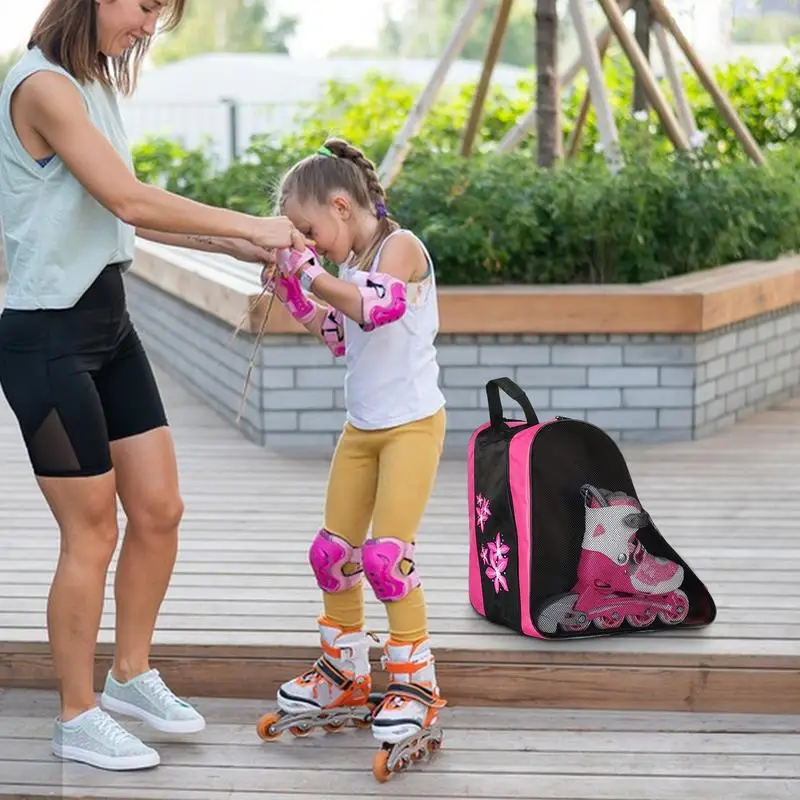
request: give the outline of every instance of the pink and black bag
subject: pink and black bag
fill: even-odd
[[[710,592],[673,548],[664,539],[638,499],[625,459],[615,441],[599,428],[584,421],[559,417],[541,423],[525,392],[509,378],[499,378],[486,383],[489,421],[473,432],[468,449],[468,488],[470,523],[469,598],[474,609],[486,619],[535,638],[560,638],[708,625],[716,618],[716,607]],[[526,420],[504,419],[500,389],[522,408]]]

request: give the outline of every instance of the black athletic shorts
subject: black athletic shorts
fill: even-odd
[[[74,306],[64,310],[4,310],[0,318],[0,386],[18,421],[35,475],[53,477],[101,475],[113,468],[108,443],[168,424],[160,394],[145,352],[128,314],[121,265],[108,265]]]

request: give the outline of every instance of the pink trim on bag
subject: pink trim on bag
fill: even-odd
[[[475,443],[477,436],[492,424],[487,422],[476,429],[471,436],[468,444],[467,463],[469,536],[469,597],[471,605],[480,615],[485,616],[485,612],[478,558],[476,536],[475,496],[474,481],[474,457]]]
[[[509,481],[514,511],[514,521],[517,533],[517,550],[519,575],[520,621],[523,634],[542,639],[547,638],[537,631],[531,618],[531,587],[530,583],[533,540],[534,533],[531,529],[531,448],[536,435],[546,426],[557,420],[553,419],[532,427],[512,438],[509,450]]]

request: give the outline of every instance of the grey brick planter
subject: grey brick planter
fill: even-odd
[[[705,436],[790,395],[800,384],[800,303],[711,332],[693,335],[441,335],[438,342],[442,385],[448,401],[448,453],[461,453],[473,429],[487,420],[484,386],[489,378],[509,375],[527,391],[543,420],[557,414],[589,420],[623,441],[675,441]],[[269,448],[330,453],[343,422],[343,370],[323,346],[302,335],[267,336],[257,356],[240,428],[247,437]],[[254,346],[254,337],[242,333],[233,343],[231,326],[132,274],[127,280],[130,309],[150,356],[232,423],[237,416],[247,368]]]

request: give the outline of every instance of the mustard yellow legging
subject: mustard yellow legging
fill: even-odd
[[[365,431],[346,424],[335,451],[331,466],[324,513],[324,526],[354,547],[363,546],[372,522],[372,538],[393,537],[409,543],[416,540],[416,534],[433,487],[443,446],[446,426],[446,414],[444,408],[434,415],[417,421],[385,430]],[[399,642],[415,642],[427,636],[427,615],[422,585],[400,600],[385,604],[391,638]],[[360,629],[364,624],[364,581],[349,589],[335,593],[323,592],[324,614],[327,619],[345,629]]]

